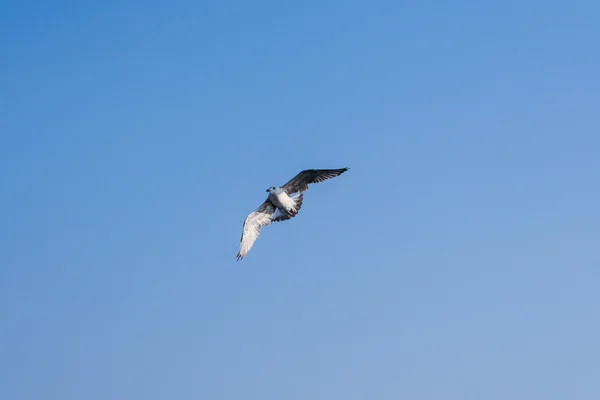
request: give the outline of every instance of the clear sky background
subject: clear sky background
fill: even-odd
[[[7,400],[210,399],[278,400],[313,399],[543,400],[600,398],[600,9],[597,1],[359,1],[82,2],[3,1],[0,18],[0,398]],[[298,218],[266,228],[246,259],[235,262],[243,219],[264,200],[268,186],[283,184],[303,168],[351,168],[342,176],[310,188]]]

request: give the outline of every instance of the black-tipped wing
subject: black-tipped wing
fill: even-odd
[[[240,240],[240,245],[237,257],[238,261],[244,258],[250,250],[260,233],[262,227],[270,225],[272,215],[276,208],[268,199],[260,205],[256,210],[248,215],[244,221],[243,230]]]
[[[302,192],[307,190],[309,184],[318,183],[338,176],[348,170],[348,168],[342,168],[340,169],[309,169],[301,172],[284,185],[282,187],[286,193],[290,194],[298,192]]]

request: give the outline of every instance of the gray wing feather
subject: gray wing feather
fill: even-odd
[[[286,193],[290,194],[298,192],[302,192],[307,190],[309,184],[318,183],[338,176],[347,171],[349,168],[343,168],[339,169],[310,169],[304,170],[299,173],[292,179],[282,186]]]
[[[244,221],[242,234],[240,240],[240,245],[237,257],[238,261],[244,258],[250,250],[260,234],[261,227],[270,225],[272,215],[275,211],[275,207],[268,199],[260,205],[256,210],[248,215]]]

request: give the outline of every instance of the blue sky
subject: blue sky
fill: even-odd
[[[368,2],[347,1],[269,2],[81,2],[3,1],[0,16],[0,321],[0,398],[7,399],[292,399],[597,399],[600,395],[600,290],[600,156],[600,57],[597,1],[525,1],[489,4],[474,1]],[[351,168],[339,178],[310,187],[298,218],[266,228],[245,260],[235,263],[243,219],[264,200],[266,187],[282,184],[303,168]]]

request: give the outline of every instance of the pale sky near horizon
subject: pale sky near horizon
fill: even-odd
[[[485,3],[475,1],[363,2],[353,1],[263,2],[81,2],[3,1],[0,22],[0,394],[2,400],[217,399],[272,400],[287,399],[599,400],[600,396],[600,51],[600,4],[592,1],[529,1]],[[304,168],[351,168],[346,174],[310,188],[297,218],[265,228],[245,260],[235,262],[243,219],[263,201],[268,187],[282,184]]]

